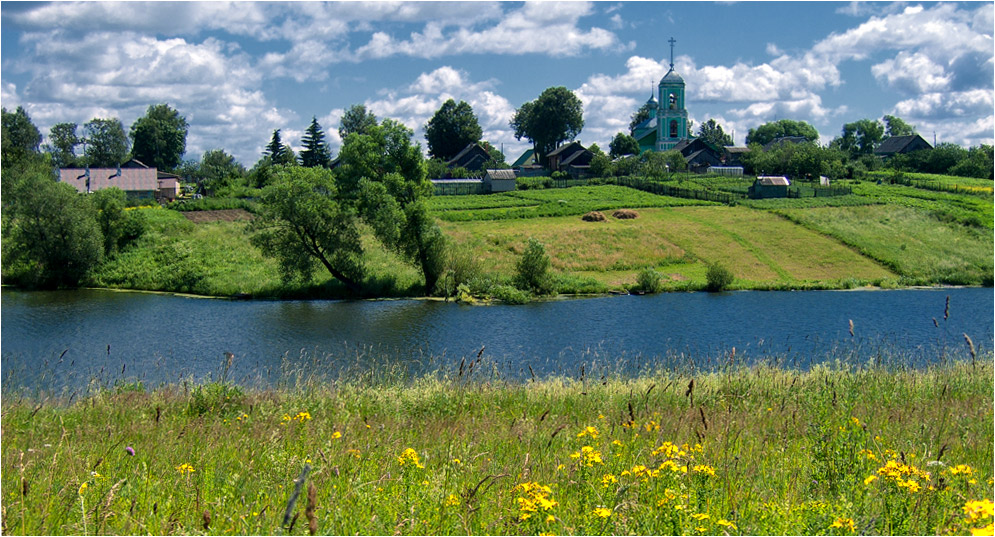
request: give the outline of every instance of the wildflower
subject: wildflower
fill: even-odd
[[[720,519],[715,523],[718,525],[725,526],[730,528],[734,530],[738,529],[736,525],[733,523],[725,519]]]
[[[611,474],[606,474],[602,479],[603,487],[607,488],[613,484],[618,482],[617,478]]]
[[[577,438],[581,438],[587,435],[591,436],[593,439],[597,439],[599,435],[598,431],[595,427],[591,426],[586,426],[581,432],[577,434]]]
[[[332,432],[331,439],[338,439],[342,437],[342,433],[338,431]]]
[[[422,486],[429,486],[430,484],[428,480],[423,480],[421,483]]]
[[[88,486],[88,482],[83,482],[80,486],[78,490],[78,494],[81,495],[85,492]]]
[[[874,475],[871,475],[864,479],[864,483],[865,485],[869,485],[874,481],[878,479],[878,476]]]
[[[125,449],[125,450],[130,456],[134,456],[135,455],[135,451],[131,446],[127,446]]]
[[[623,446],[623,444],[620,440],[616,439],[612,441],[612,445],[615,445],[621,447]]]
[[[570,457],[577,460],[582,464],[591,468],[594,464],[604,464],[600,451],[595,450],[592,446],[583,446],[579,452],[570,453]]]
[[[708,514],[704,513],[696,513],[691,515],[693,519],[694,518],[699,521],[711,518]]]
[[[995,526],[993,526],[993,523],[989,523],[988,525],[980,528],[974,528],[970,529],[972,536],[992,536],[995,530]]]
[[[598,418],[596,419],[603,419],[607,418],[602,414],[599,414]]]
[[[295,416],[294,416],[293,420],[299,421],[301,422],[308,421],[312,419],[311,415],[306,411],[301,411]]]
[[[714,467],[706,465],[697,465],[692,468],[694,473],[701,473],[706,474],[710,476],[715,477],[716,475]]]
[[[966,502],[962,509],[968,517],[970,522],[976,522],[980,520],[993,517],[993,501],[986,499],[981,500],[974,500]]]
[[[560,471],[566,468],[564,464],[559,464],[557,467],[556,471]]]
[[[837,528],[846,529],[853,534],[856,530],[855,523],[851,518],[840,517],[835,519],[833,523],[828,527],[833,528]]]
[[[456,458],[455,457],[452,461],[453,463],[457,465],[461,465],[462,463],[460,459]]]
[[[950,473],[953,475],[963,474],[967,476],[973,475],[974,471],[969,465],[960,464],[950,468]]]
[[[694,529],[700,533],[705,533],[707,530],[707,528],[700,526],[699,526]]]
[[[611,516],[612,512],[609,508],[599,507],[594,509],[593,514],[601,518],[607,518]]]
[[[854,417],[851,417],[850,420],[851,423],[858,427],[860,426],[860,422],[858,418]]]
[[[356,458],[360,458],[361,452],[360,450],[356,449],[349,449],[345,451],[347,452],[346,453],[355,457]]]
[[[174,468],[182,474],[187,474],[191,473],[195,471],[193,467],[188,463],[184,463]]]
[[[549,516],[548,514],[545,521],[548,523],[552,523],[556,520],[554,515],[550,514]]]
[[[420,469],[426,468],[421,463],[418,454],[413,448],[408,448],[397,458],[401,466],[409,464],[416,467]]]

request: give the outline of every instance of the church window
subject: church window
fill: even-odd
[[[671,120],[670,125],[670,138],[677,138],[678,134],[678,124],[676,120]]]
[[[677,98],[676,94],[672,93],[669,96],[669,108],[672,109],[676,109],[677,107]]]

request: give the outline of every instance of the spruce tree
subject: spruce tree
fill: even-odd
[[[304,148],[300,153],[301,163],[304,167],[328,167],[330,160],[330,151],[327,145],[324,141],[325,135],[320,125],[314,116],[301,141]]]

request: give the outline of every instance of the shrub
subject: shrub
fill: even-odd
[[[516,265],[516,274],[515,283],[518,288],[539,295],[551,294],[553,290],[553,283],[549,274],[550,258],[541,242],[533,238],[529,238],[527,246],[521,258]]]
[[[528,303],[531,299],[528,293],[514,287],[506,285],[495,285],[490,288],[490,294],[493,298],[501,301],[505,303],[515,305]]]
[[[635,211],[627,209],[620,209],[613,212],[612,216],[617,219],[634,219],[638,217],[638,213]]]
[[[657,293],[661,291],[663,287],[661,274],[650,268],[644,268],[637,276],[637,289],[646,293]]]
[[[458,245],[454,243],[448,243],[446,250],[444,271],[436,286],[438,291],[445,297],[451,297],[458,293],[458,289],[467,285],[471,281],[479,277],[481,270],[479,260],[472,249],[464,245]]]
[[[241,408],[244,397],[242,389],[235,385],[221,382],[211,382],[198,386],[193,390],[188,406],[188,414],[198,416],[208,413],[221,416],[228,415]]]
[[[734,276],[727,268],[717,263],[714,263],[710,265],[706,274],[707,284],[706,289],[711,292],[715,292],[724,290],[733,282]]]
[[[590,222],[602,222],[607,221],[607,217],[602,213],[598,211],[592,211],[587,213],[582,216],[582,220]]]

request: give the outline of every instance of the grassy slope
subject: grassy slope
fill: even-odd
[[[736,288],[835,288],[866,284],[884,285],[945,283],[988,284],[992,281],[992,201],[978,196],[864,182],[854,185],[855,195],[836,198],[757,200],[735,207],[655,195],[618,186],[592,186],[486,195],[433,197],[429,202],[445,231],[458,242],[471,247],[487,272],[507,278],[530,235],[545,243],[564,289],[608,290],[631,286],[640,269],[653,268],[666,275],[665,289],[699,289],[704,285],[707,263],[718,262],[733,270]],[[174,211],[144,209],[152,222],[152,231],[134,249],[124,252],[95,273],[92,284],[100,286],[174,291],[223,296],[245,293],[257,296],[306,297],[343,297],[346,290],[321,270],[311,284],[281,284],[275,261],[266,259],[249,244],[244,222],[193,224]],[[364,237],[368,274],[368,296],[411,296],[421,294],[419,272],[379,246],[368,233]],[[610,213],[613,208],[638,208],[641,218],[594,223],[582,222],[579,216],[593,209]]]
[[[175,387],[152,392],[101,392],[70,404],[3,397],[2,490],[3,534],[307,534],[306,492],[293,510],[300,516],[291,532],[279,529],[294,481],[307,461],[313,466],[308,482],[315,486],[315,523],[318,534],[724,534],[850,534],[831,526],[840,520],[862,534],[962,534],[991,523],[991,514],[971,522],[962,508],[968,500],[992,500],[993,453],[991,355],[976,369],[965,363],[924,370],[817,367],[808,372],[757,367],[709,374],[670,370],[627,380],[550,379],[518,385],[493,378],[461,379],[455,369],[437,377],[409,381],[367,377],[298,385],[282,391],[247,394]],[[545,497],[557,503],[532,513],[519,498],[534,499],[519,484],[533,482],[549,487]],[[889,478],[878,471],[888,461],[930,473]],[[683,454],[660,452],[665,443],[686,444]],[[420,468],[400,456],[409,447],[417,454]],[[958,463],[970,466],[969,473],[951,471]]]
[[[732,270],[743,286],[829,281],[848,277],[868,281],[892,276],[887,270],[834,240],[795,225],[769,213],[738,207],[713,206],[639,209],[639,218],[631,220],[610,219],[606,222],[585,222],[577,217],[557,217],[522,221],[510,220],[442,223],[443,229],[457,241],[467,245],[477,252],[486,269],[510,272],[528,237],[534,237],[545,243],[555,269],[594,277],[610,285],[632,284],[639,269],[650,267],[666,273],[673,282],[696,280],[703,283],[706,263],[720,262]]]

